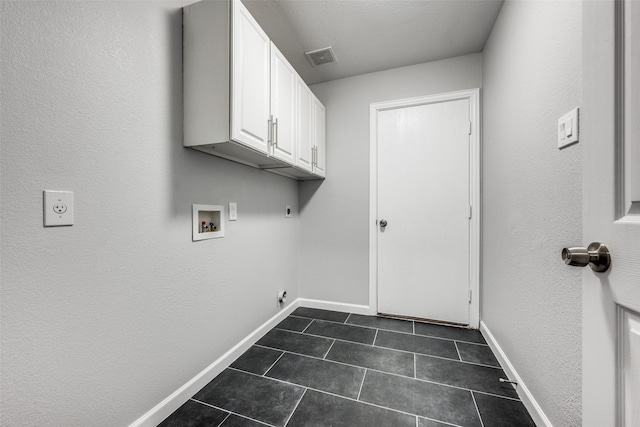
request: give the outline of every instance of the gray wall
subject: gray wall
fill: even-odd
[[[506,2],[483,56],[478,54],[319,84],[312,88],[328,109],[328,180],[297,185],[294,181],[182,148],[181,6],[188,2],[1,2],[1,204],[1,409],[3,425],[125,425],[132,422],[212,362],[276,312],[275,291],[286,286],[292,301],[298,296],[355,304],[368,304],[369,103],[484,86],[484,109],[482,317],[555,425],[580,425],[580,273],[559,263],[559,249],[567,243],[581,243],[580,145],[558,152],[555,141],[557,118],[580,103],[580,4],[576,2]],[[225,239],[191,243],[190,204],[198,203],[224,204],[238,201],[239,221],[228,225]],[[42,189],[74,190],[77,223],[71,228],[42,228]],[[281,210],[286,203],[299,207],[300,218],[284,219]]]
[[[15,426],[103,426],[128,425],[186,382],[276,313],[276,290],[287,287],[291,301],[298,297],[296,269],[298,218],[284,219],[284,205],[291,204],[297,212],[298,189],[295,181],[182,148],[181,2],[0,2],[1,30],[1,251],[2,256],[1,323],[1,424]],[[225,239],[191,242],[191,203],[222,204],[238,201],[238,222],[228,224]],[[43,188],[75,191],[75,226],[65,228],[42,228],[42,192]]]
[[[369,136],[370,103],[482,87],[482,54],[474,54],[455,58],[353,77],[315,85],[310,87],[327,108],[327,178],[323,183],[309,182],[300,184],[300,221],[301,227],[300,280],[301,294],[307,298],[363,305],[369,305]]]
[[[577,426],[581,424],[581,271],[565,266],[559,258],[562,246],[582,243],[581,232],[582,204],[581,145],[557,150],[557,119],[581,103],[581,3],[573,1],[542,2],[534,1],[506,1],[484,51],[483,220],[482,304],[481,316],[553,424],[559,426]]]

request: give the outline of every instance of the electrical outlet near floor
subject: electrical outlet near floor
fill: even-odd
[[[278,291],[277,296],[278,306],[281,306],[285,304],[286,302],[287,297],[287,293],[286,290],[281,290],[283,291]]]
[[[289,218],[290,217],[292,216],[292,209],[290,205],[286,205],[285,208],[285,217]]]

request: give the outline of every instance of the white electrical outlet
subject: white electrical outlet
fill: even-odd
[[[285,208],[285,217],[289,218],[290,217],[292,216],[292,209],[290,205],[286,205]]]
[[[229,202],[229,221],[236,221],[237,219],[237,203],[235,202]]]
[[[44,227],[61,226],[69,226],[74,224],[73,192],[67,191],[51,191],[45,190],[43,193],[43,203]]]

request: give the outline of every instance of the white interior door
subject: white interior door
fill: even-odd
[[[640,426],[640,306],[640,1],[607,1],[583,2],[583,102],[581,126],[584,159],[583,184],[583,245],[598,241],[605,243],[611,252],[612,264],[606,273],[596,273],[586,267],[583,272],[583,424],[588,427],[613,426]]]
[[[469,324],[470,252],[470,99],[453,100],[392,108],[377,113],[377,189],[379,229],[377,266],[378,290],[378,312],[465,324]]]

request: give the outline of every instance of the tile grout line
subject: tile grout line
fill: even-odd
[[[343,323],[343,324],[347,324],[350,317],[351,317],[352,313],[349,313],[347,317]]]
[[[402,331],[376,326],[363,325],[352,323],[339,322],[334,320],[320,319],[290,315],[290,316],[312,320],[316,320],[324,322],[339,324],[356,327],[370,329],[377,329],[404,334],[413,335],[413,332],[408,332]],[[432,338],[447,340],[451,341],[451,338],[439,337],[430,335],[415,334],[418,336],[422,336]],[[393,319],[395,320],[407,322],[413,322],[399,319]],[[488,344],[478,344],[480,345],[484,345],[488,346]]]
[[[230,415],[235,415],[240,417],[246,419],[265,425],[272,427],[276,427],[275,426],[253,418],[222,408],[193,398],[189,399],[191,400],[209,407],[220,410],[224,412],[228,412],[230,417]]]
[[[365,367],[365,373],[364,371],[363,377],[358,394],[356,400],[359,401],[360,401],[360,397],[363,386],[367,372],[368,371]]]
[[[374,339],[372,345],[373,346],[375,347],[375,343],[378,335],[379,329],[376,329],[375,336],[374,334]]]
[[[448,385],[449,387],[453,387],[468,391],[474,393],[476,393],[494,397],[501,398],[509,400],[518,402],[522,402],[519,398],[515,397],[517,398],[506,396],[500,395],[493,393],[480,391],[478,390],[466,389],[459,387]],[[421,380],[426,382],[428,382],[425,380]],[[437,384],[441,384],[439,383],[434,383]],[[445,385],[447,384],[443,384],[441,385]]]
[[[377,338],[377,331],[374,337],[374,344],[370,344],[354,341],[347,340],[340,338],[331,337],[300,332],[282,329],[278,329],[278,330],[307,336],[337,341],[370,347],[395,351],[403,353],[415,354],[416,352],[378,345],[374,345]],[[460,360],[453,358],[424,353],[417,353],[422,356],[432,357],[445,360],[454,361],[467,364],[488,367],[496,369],[503,369],[499,367],[481,364]],[[262,347],[284,351],[288,351],[280,348],[267,346],[258,344],[254,344]],[[302,354],[301,352],[296,354]]]
[[[300,403],[304,397],[308,389],[306,387],[302,395],[296,404],[293,410],[284,424],[285,427],[287,426],[291,419],[293,415],[297,409]]]
[[[361,342],[348,340],[341,338],[335,338],[337,337],[319,335],[308,333],[303,333],[301,332],[282,329],[278,329],[278,330],[307,336],[312,337],[339,341],[349,343],[363,345],[370,347],[376,347],[374,344],[369,344]],[[411,353],[404,350],[400,350],[389,348],[390,349],[407,353]],[[379,348],[388,348],[386,347],[377,347]],[[448,359],[451,360],[456,360],[454,359]],[[374,340],[375,342],[375,335]]]
[[[484,427],[484,424],[481,416],[479,410],[475,397],[473,392],[471,392],[473,402],[476,409],[476,411],[480,420],[481,426],[482,427]]]
[[[416,363],[417,356],[415,352],[413,355],[414,378],[418,379],[417,378],[417,361]]]
[[[311,319],[311,318],[303,316],[297,315],[293,313],[286,317],[293,317],[303,319]]]
[[[493,393],[476,390],[454,385],[418,378],[413,378],[409,376],[379,370],[362,366],[354,365],[330,359],[322,359],[318,357],[287,351],[284,352],[298,356],[311,358],[316,360],[325,361],[329,363],[334,363],[359,369],[364,369],[379,373],[410,380],[415,380],[424,383],[442,386],[470,392],[474,392],[495,397],[502,398],[509,400],[521,402],[520,398],[501,395]],[[247,371],[232,367],[228,367],[227,369],[247,374],[277,381],[301,387],[309,387],[272,377],[266,377]],[[314,390],[341,397],[345,397],[339,395],[317,389],[310,388]]]
[[[440,356],[436,355],[417,352],[413,352],[405,350],[398,349],[390,347],[386,347],[379,345],[375,345],[370,347],[389,350],[405,353],[412,353],[419,356],[429,357],[436,358],[442,360],[457,362],[466,364],[471,365],[503,370],[501,369],[503,368],[495,366],[482,364],[455,359],[453,358]],[[354,344],[359,344],[368,346],[370,345],[358,343],[350,341],[346,341]],[[344,341],[343,339],[339,341]]]
[[[286,384],[324,394],[347,400],[354,402],[363,404],[391,411],[408,415],[413,416],[417,415],[411,413],[396,409],[360,400],[361,401],[356,400],[353,398],[318,389],[312,387],[304,386],[287,381],[281,380],[277,378],[271,377],[267,377],[267,378],[281,383]],[[242,371],[235,368],[227,368],[229,369],[243,373],[261,378],[265,378],[251,372]],[[224,411],[228,411],[222,408],[219,408],[212,405],[208,405]],[[245,419],[250,417],[243,416]],[[233,413],[236,415],[242,416],[242,415]]]
[[[407,334],[411,335],[411,333],[398,331],[370,326],[361,325],[350,323],[344,323],[333,321],[321,319],[306,319],[314,321],[329,323],[339,325],[344,325],[349,327],[372,330],[373,329],[382,329],[389,332],[393,332]],[[278,328],[277,325],[274,328],[285,330],[287,330],[288,329]]]
[[[447,341],[458,341],[462,343],[468,344],[472,344],[487,347],[489,347],[488,344],[479,343],[475,343],[471,341],[467,341],[462,339],[458,339],[435,336],[436,335],[427,335],[395,330],[377,327],[360,325],[354,324],[348,324],[332,321],[321,319],[309,319],[311,320],[331,323],[355,327],[369,329],[375,329],[382,330],[388,332],[419,337],[423,337],[433,339]],[[287,330],[289,329],[278,328],[277,325],[273,329]],[[415,328],[415,322],[414,324],[414,330]],[[297,331],[291,331],[294,332],[299,332]]]
[[[429,421],[433,421],[447,426],[456,427],[463,427],[463,426],[444,421],[437,420],[429,417],[425,417],[418,415],[416,416],[419,418],[421,418]]]
[[[326,360],[326,358],[333,346],[337,340],[335,338],[334,340],[325,354],[322,359],[322,360]]]
[[[354,365],[337,360],[329,359],[322,359],[317,356],[312,356],[307,354],[297,353],[293,351],[279,349],[275,349],[271,347],[266,347],[262,345],[254,344],[254,345],[272,350],[278,350],[298,356],[319,360],[324,360],[325,362],[334,363],[360,369],[367,369],[374,372],[378,372],[382,374],[386,374],[401,378],[414,379],[406,375],[397,374],[393,372],[382,371],[378,369],[368,368],[366,366]],[[460,390],[470,391],[474,391],[474,392],[516,401],[517,402],[521,402],[520,398],[502,395],[479,390],[473,390],[469,388],[462,387],[455,385],[442,383],[435,381],[431,381],[416,377],[415,380],[431,384],[435,384]],[[230,367],[227,369],[232,369],[241,372],[245,372],[252,375],[254,373],[249,371],[244,371],[241,369]],[[440,357],[439,359],[456,361],[452,359],[445,359]],[[469,365],[473,365],[472,363],[462,362]],[[416,354],[416,356],[424,356],[420,354]],[[265,377],[267,378],[276,379],[272,377]]]
[[[344,339],[321,335],[309,333],[305,331],[311,326],[311,324],[308,326],[303,331],[299,331],[274,327],[270,332],[274,330],[276,330],[294,333],[310,336],[333,339],[339,339],[343,341],[358,343],[360,342],[355,341],[349,341]],[[352,325],[348,325],[346,326],[350,326]],[[360,343],[363,344],[365,343]]]
[[[305,331],[312,325],[315,320],[316,319],[312,319],[310,323],[303,329],[304,330],[299,333],[304,334]],[[284,330],[286,330],[285,328]]]
[[[266,375],[275,365],[284,355],[285,353],[285,351],[282,351],[282,353],[270,367],[261,375],[264,377],[266,377]]]
[[[468,341],[458,340],[454,340],[461,343],[469,345],[474,345],[484,347],[489,347],[489,345],[488,344],[476,343]]]
[[[408,322],[413,322],[413,332],[407,332],[375,326],[360,325],[352,323],[347,325],[350,326],[372,329],[377,329],[402,334],[413,335],[449,341],[459,341],[466,344],[471,344],[489,347],[488,343],[479,343],[462,339],[442,337],[441,336],[420,334],[415,332],[415,327],[416,321],[410,321],[408,320],[383,317],[380,318]],[[421,322],[417,323],[439,326],[449,327],[461,330],[478,331],[478,330],[462,327],[451,325],[445,325],[437,323]],[[347,324],[344,322],[340,322],[333,320],[314,318],[291,314],[290,316],[312,320],[316,320],[339,324]],[[353,313],[349,313],[350,316]]]
[[[226,417],[222,420],[223,421],[219,423],[217,427],[220,427],[231,415],[231,413],[228,413]]]
[[[416,415],[415,419],[416,423],[416,427],[419,427],[419,422],[418,415]]]
[[[383,371],[376,369],[347,363],[331,359],[323,359],[319,357],[306,354],[298,353],[292,351],[274,348],[256,344],[253,345],[273,350],[285,351],[283,352],[305,357],[312,358],[318,360],[323,360],[331,363],[335,363],[356,368],[366,369],[384,374],[387,374],[403,378],[411,379],[412,377],[391,372]],[[505,398],[510,400],[521,401],[519,398],[510,397],[487,392],[480,391],[453,385],[428,380],[419,378],[415,378],[416,380],[428,383],[441,385],[458,389],[469,391],[473,391],[484,394],[499,397]],[[432,357],[444,360],[455,361],[454,359],[448,359],[435,356],[427,356],[420,354],[416,354],[416,356]],[[252,373],[251,372],[229,367],[229,369],[233,369],[242,372]],[[458,361],[459,363],[463,363],[471,365],[476,365],[471,363]],[[486,365],[477,365],[481,367]],[[485,367],[491,367],[490,365]],[[367,346],[369,345],[361,344]]]
[[[463,361],[457,345],[457,343],[454,339],[454,345],[460,361]]]

